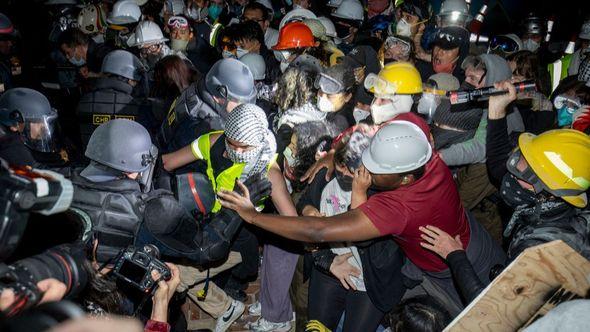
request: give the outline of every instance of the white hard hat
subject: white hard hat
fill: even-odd
[[[317,18],[322,24],[325,28],[326,32],[326,36],[334,38],[338,37],[337,36],[334,24],[333,23],[329,18],[323,16]]]
[[[148,2],[148,0],[135,0],[135,2],[136,2],[138,6],[142,6]]]
[[[88,5],[79,12],[77,21],[81,31],[87,34],[91,34],[102,31],[106,26],[106,19],[103,9],[98,5]]]
[[[590,21],[586,21],[582,26],[579,34],[579,38],[581,39],[590,40]]]
[[[273,15],[274,17],[274,9],[272,5],[270,0],[256,0],[255,2],[260,4],[267,8],[270,12],[272,17]]]
[[[164,37],[162,32],[159,26],[155,22],[151,21],[142,21],[136,28],[133,34],[130,35],[128,45],[138,47],[145,45],[162,43],[168,41],[168,39]]]
[[[108,24],[119,25],[134,23],[138,22],[141,18],[141,11],[137,3],[133,0],[120,0],[115,3],[111,12],[107,20]]]
[[[350,20],[359,21],[363,21],[364,17],[364,9],[361,3],[357,0],[343,0],[336,10],[332,15],[334,17]]]
[[[317,18],[315,14],[311,11],[306,9],[300,8],[296,9],[294,9],[289,12],[284,16],[280,22],[279,28],[279,32],[281,30],[284,25],[293,21],[302,21],[307,18],[307,19],[312,18]]]
[[[250,52],[240,57],[239,61],[243,62],[250,70],[252,73],[254,80],[258,81],[265,79],[266,69],[266,65],[263,57],[259,54]]]
[[[424,132],[414,123],[407,121],[395,120],[378,130],[372,139],[369,147],[363,152],[362,159],[363,164],[368,171],[374,174],[396,174],[408,172],[419,168],[427,163],[430,159],[432,155],[432,148]]]
[[[336,8],[340,6],[343,1],[344,0],[329,0],[327,4],[326,5],[330,7]]]

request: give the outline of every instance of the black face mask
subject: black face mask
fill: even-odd
[[[352,186],[353,178],[349,176],[345,175],[337,170],[335,172],[335,177],[338,183],[342,190],[349,192],[352,191]]]
[[[536,204],[538,200],[535,193],[524,188],[520,185],[516,177],[509,173],[506,173],[503,178],[500,190],[501,197],[510,207],[515,208],[521,206],[527,207]]]

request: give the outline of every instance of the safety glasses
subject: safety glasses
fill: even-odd
[[[323,92],[327,94],[337,94],[343,92],[344,88],[342,84],[334,78],[330,77],[323,73],[319,73],[316,77],[314,85],[316,89],[320,89]]]
[[[394,36],[388,36],[384,44],[386,49],[395,48],[399,48],[402,52],[406,54],[410,52],[410,44],[406,41],[401,39]]]
[[[188,28],[189,26],[188,21],[186,18],[179,16],[174,16],[170,17],[167,23],[168,27],[173,28],[179,29],[182,28]]]
[[[576,196],[584,193],[584,190],[566,189],[552,189],[545,185],[534,172],[532,168],[526,163],[521,163],[521,160],[527,161],[522,154],[520,149],[517,148],[510,156],[506,164],[508,171],[517,178],[528,183],[533,186],[535,194],[539,194],[544,190],[558,197],[569,196]],[[526,164],[526,168],[522,169],[522,164]],[[520,169],[519,170],[519,164],[520,162]]]
[[[397,85],[389,82],[381,78],[377,75],[373,73],[369,73],[365,79],[364,84],[365,89],[375,93],[376,95],[385,96],[393,96],[397,91]]]
[[[489,44],[490,50],[494,51],[499,50],[506,53],[511,53],[515,52],[519,50],[519,47],[517,43],[512,39],[506,36],[495,36],[497,37],[493,37]]]

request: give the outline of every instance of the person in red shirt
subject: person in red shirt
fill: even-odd
[[[332,217],[284,217],[258,213],[249,200],[247,189],[241,185],[242,194],[231,192],[218,192],[223,206],[236,210],[245,221],[269,231],[294,240],[317,243],[343,241],[359,241],[392,235],[411,262],[404,268],[405,274],[418,283],[425,278],[430,279],[431,288],[423,287],[426,291],[442,300],[451,314],[458,314],[463,306],[445,262],[439,257],[421,246],[420,226],[433,225],[455,237],[459,236],[479,277],[485,285],[489,282],[489,271],[494,265],[504,263],[505,255],[481,226],[467,215],[462,205],[450,171],[433,149],[422,129],[413,123],[407,121],[395,120],[380,129],[372,140],[369,148],[364,151],[362,159],[363,165],[354,175],[351,211]],[[367,199],[368,188],[378,192]]]

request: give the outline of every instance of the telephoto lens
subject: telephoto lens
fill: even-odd
[[[0,289],[8,288],[12,288],[18,297],[24,297],[24,304],[10,314],[13,315],[38,303],[41,297],[36,285],[39,281],[50,278],[53,278],[65,284],[67,288],[64,298],[72,298],[78,294],[86,285],[88,278],[87,272],[84,267],[85,258],[84,246],[80,243],[75,243],[71,244],[64,244],[51,248],[40,254],[17,261],[8,266],[4,265],[0,272]]]

